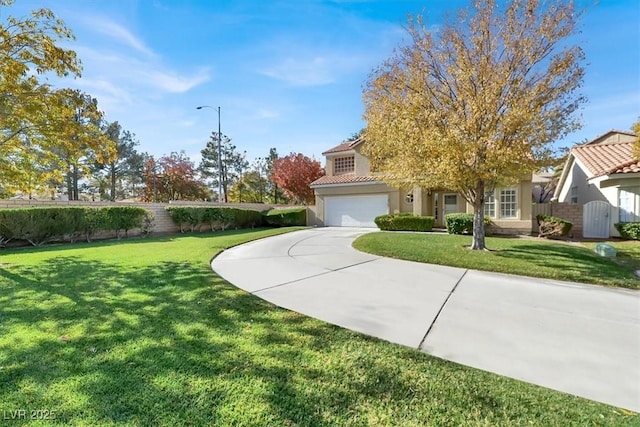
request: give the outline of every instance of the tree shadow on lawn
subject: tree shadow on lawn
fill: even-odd
[[[450,420],[452,416],[465,417],[468,411],[500,419],[523,416],[506,412],[505,391],[496,377],[436,359],[411,349],[390,345],[279,308],[233,287],[206,268],[184,263],[167,262],[136,270],[126,270],[98,261],[77,261],[69,256],[46,261],[39,266],[0,268],[0,385],[0,399],[7,408],[49,408],[57,411],[59,421],[73,423],[128,423],[148,425],[221,424],[325,425],[363,422],[365,409],[392,422],[394,417],[407,416],[417,425],[435,419]],[[531,387],[513,381],[515,398],[550,408],[547,394],[526,393]],[[569,405],[576,398],[559,395],[557,404]],[[435,406],[424,404],[434,399]],[[434,380],[443,386],[433,387]]]
[[[640,282],[633,273],[608,259],[601,257],[585,248],[575,247],[567,245],[538,243],[539,244],[522,244],[512,248],[504,248],[492,253],[499,257],[521,260],[528,264],[546,269],[561,271],[564,276],[568,276],[577,281],[582,281],[586,278],[608,280],[614,277],[619,280],[619,285],[632,288],[640,288]]]

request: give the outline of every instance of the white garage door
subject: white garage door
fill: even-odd
[[[388,204],[388,196],[385,194],[375,194],[377,195],[328,197],[325,200],[325,225],[329,226],[362,227],[376,227],[374,221],[374,217],[389,213]]]

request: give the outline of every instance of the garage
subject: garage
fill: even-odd
[[[374,195],[350,196],[334,196],[325,198],[325,225],[330,226],[353,227],[376,227],[373,219],[377,216],[389,213],[388,198],[388,194],[372,194]]]

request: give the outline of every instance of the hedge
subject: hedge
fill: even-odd
[[[0,244],[4,245],[13,240],[24,240],[35,246],[41,245],[53,241],[72,241],[81,236],[90,241],[91,237],[98,231],[115,232],[118,239],[123,233],[127,236],[128,231],[135,228],[141,228],[144,234],[150,232],[153,216],[151,212],[143,208],[126,206],[96,208],[84,207],[45,207],[10,209],[0,209]]]
[[[307,208],[289,208],[287,209],[272,209],[262,212],[262,216],[265,224],[271,226],[277,227],[286,226],[302,226],[306,225],[306,218]]]
[[[617,230],[622,238],[625,239],[636,240],[640,240],[640,222],[623,222],[621,223],[615,223],[614,225]]]
[[[565,220],[561,218],[548,215],[540,214],[536,216],[539,228],[539,237],[553,238],[561,238],[568,235],[573,225],[570,221]]]
[[[388,214],[379,216],[374,219],[375,224],[382,230],[387,231],[415,231],[422,232],[431,231],[434,223],[434,217],[428,216],[415,216],[411,214]]]
[[[473,225],[474,215],[469,213],[453,213],[445,215],[445,222],[446,228],[449,234],[472,234],[473,230]],[[489,216],[484,216],[484,222],[485,226],[489,226],[491,224],[491,220]]]
[[[191,231],[201,231],[203,226],[212,231],[219,230],[225,230],[229,228],[251,228],[262,225],[263,220],[260,212],[254,210],[224,207],[207,207],[201,206],[187,207],[171,206],[165,208],[176,225],[180,228],[180,232],[184,232],[188,229]]]

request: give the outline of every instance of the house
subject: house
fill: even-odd
[[[376,177],[371,171],[369,159],[361,150],[366,143],[362,137],[355,140],[344,142],[324,152],[326,175],[310,184],[315,193],[315,224],[321,226],[375,227],[374,218],[381,214],[409,212],[418,215],[434,216],[436,227],[444,227],[444,216],[450,213],[473,212],[473,208],[457,193],[444,188],[436,190],[425,190],[418,187],[395,188],[387,185]],[[530,234],[532,230],[532,205],[531,201],[532,187],[531,179],[527,178],[512,186],[496,189],[486,197],[485,214],[492,218],[494,232],[506,234]]]
[[[552,200],[562,203],[583,204],[583,236],[590,238],[606,238],[619,235],[613,224],[620,222],[631,222],[640,221],[640,160],[632,155],[633,143],[639,138],[632,132],[611,130],[587,143],[573,147],[570,152]]]

